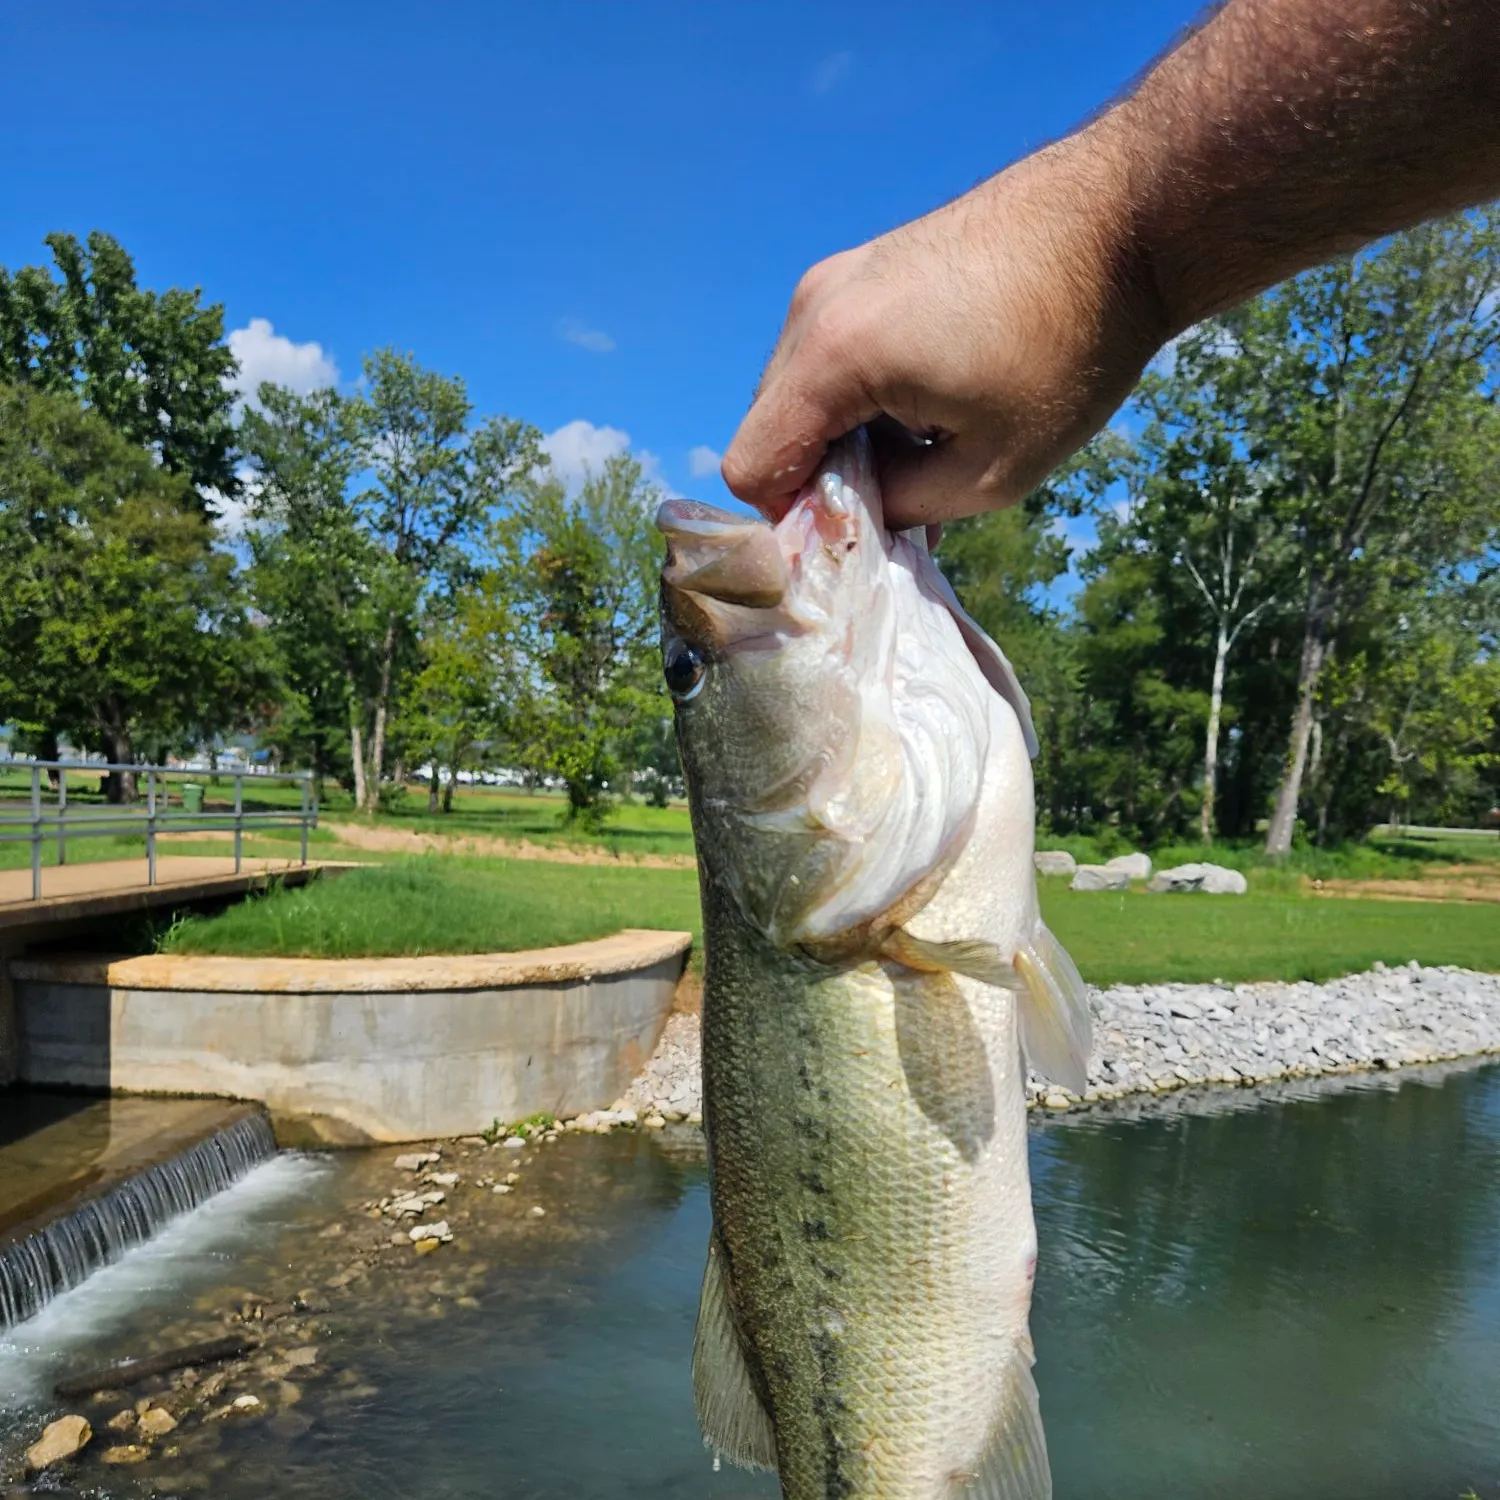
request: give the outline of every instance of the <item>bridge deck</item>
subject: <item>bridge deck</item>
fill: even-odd
[[[343,862],[314,861],[304,866],[294,860],[245,858],[237,874],[231,857],[161,855],[157,860],[157,884],[149,885],[146,859],[88,862],[43,868],[41,900],[33,901],[30,868],[0,871],[0,933],[23,929],[35,937],[32,930],[90,918],[111,916],[126,912],[237,896],[264,889],[274,877],[289,885],[304,884],[324,868],[346,868]]]

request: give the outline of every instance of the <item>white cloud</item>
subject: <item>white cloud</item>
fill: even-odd
[[[854,58],[850,51],[838,51],[826,57],[819,62],[809,77],[808,86],[810,92],[817,96],[827,95],[840,86],[851,74]]]
[[[254,471],[247,466],[240,466],[235,473],[241,487],[238,497],[228,497],[215,489],[206,490],[206,496],[218,517],[222,536],[229,542],[236,544],[244,540],[249,524],[249,512],[259,480]]]
[[[590,327],[578,319],[569,317],[561,320],[558,325],[558,333],[561,338],[592,353],[601,354],[612,352],[616,347],[615,340],[604,330]]]
[[[597,471],[609,458],[629,450],[630,441],[628,432],[607,425],[598,426],[584,419],[575,419],[552,432],[544,439],[543,446],[549,457],[553,471],[571,489],[581,482],[590,471]]]
[[[231,386],[247,400],[253,399],[261,384],[268,381],[289,387],[301,395],[336,384],[339,378],[338,366],[318,341],[297,343],[275,331],[270,319],[252,318],[247,326],[230,331],[227,342],[239,365],[239,371]]]
[[[632,448],[629,433],[607,425],[597,425],[584,419],[574,419],[543,438],[543,447],[550,460],[552,471],[571,492],[577,489],[591,472],[597,472],[609,458],[629,451],[640,464],[644,477],[670,494],[675,493],[663,474],[659,457],[648,450]]]
[[[687,454],[690,474],[697,479],[718,472],[722,458],[721,453],[706,445],[696,445]]]

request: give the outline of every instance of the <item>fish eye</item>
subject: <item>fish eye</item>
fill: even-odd
[[[677,702],[684,703],[692,700],[700,692],[707,674],[708,662],[706,655],[698,648],[685,640],[675,639],[668,643],[664,653],[664,677],[670,693]]]

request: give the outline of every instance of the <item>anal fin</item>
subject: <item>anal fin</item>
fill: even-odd
[[[1028,1061],[1036,1071],[1081,1096],[1087,1087],[1087,1066],[1092,1048],[1092,1021],[1086,987],[1074,963],[1044,923],[1038,920],[1032,942],[1016,952],[1014,965],[1024,984],[1019,1010],[1021,1038]]]
[[[740,1467],[775,1471],[777,1459],[773,1427],[753,1383],[727,1293],[723,1267],[715,1237],[711,1235],[698,1315],[692,1361],[692,1376],[696,1408],[707,1446]]]
[[[1022,1338],[1013,1350],[1005,1374],[1001,1404],[993,1420],[979,1465],[973,1474],[956,1475],[948,1492],[948,1500],[1051,1500],[1052,1485],[1036,1385],[1031,1370],[1032,1352],[1029,1338]]]

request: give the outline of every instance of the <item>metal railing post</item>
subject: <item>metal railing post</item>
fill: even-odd
[[[147,840],[148,886],[155,886],[157,882],[156,821],[156,773],[153,767],[148,771]]]
[[[66,822],[67,800],[67,774],[65,769],[59,769],[58,814],[58,863],[60,867],[66,864]]]
[[[34,763],[31,769],[31,809],[32,823],[31,834],[32,899],[39,901],[41,897],[41,842],[42,838],[41,823],[41,799],[40,790],[41,766]]]
[[[234,812],[235,816],[234,831],[234,849],[235,873],[240,875],[242,867],[243,798],[243,774],[236,773],[234,781]]]
[[[308,859],[310,791],[310,773],[306,773],[302,781],[301,792],[300,846],[300,861],[302,866],[306,866]]]

